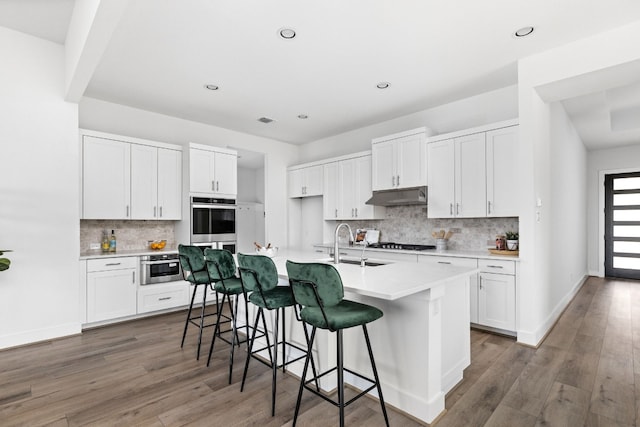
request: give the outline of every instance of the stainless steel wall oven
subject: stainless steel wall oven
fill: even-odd
[[[204,247],[225,248],[235,253],[236,249],[236,199],[230,199],[210,198],[198,197],[191,197],[191,244]]]

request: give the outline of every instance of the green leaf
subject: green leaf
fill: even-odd
[[[7,270],[10,266],[10,260],[6,258],[0,258],[0,271],[2,271]]]

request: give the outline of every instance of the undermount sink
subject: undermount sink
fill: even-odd
[[[360,260],[347,259],[341,258],[340,263],[358,265],[362,264]],[[389,264],[384,262],[369,261],[365,261],[365,266],[370,266],[372,267],[384,265]]]

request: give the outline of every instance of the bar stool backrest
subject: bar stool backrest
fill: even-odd
[[[236,264],[233,255],[230,251],[223,249],[218,249],[206,248],[204,252],[204,257],[211,282],[215,282],[236,277]]]
[[[194,273],[205,269],[205,262],[202,250],[200,247],[179,244],[178,249],[180,263],[185,277],[187,277]]]
[[[245,287],[245,290],[251,292],[260,290],[264,292],[273,289],[278,286],[278,276],[277,269],[272,259],[268,257],[260,255],[247,255],[239,253],[237,256],[243,286]]]
[[[299,263],[287,261],[286,266],[290,282],[296,302],[302,306],[317,307],[327,307],[339,304],[344,299],[344,290],[340,275],[336,269],[330,264],[318,263]]]

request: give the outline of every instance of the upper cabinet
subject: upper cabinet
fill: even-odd
[[[428,129],[423,127],[409,131],[384,137],[372,139],[372,191],[403,188],[408,188],[427,185],[427,151],[426,140]]]
[[[384,219],[385,207],[367,205],[365,202],[370,198],[372,193],[371,184],[371,156],[369,152],[355,154],[350,158],[346,158],[326,164],[324,168],[324,188],[323,207],[325,220]]]
[[[177,220],[181,218],[181,166],[182,152],[179,146],[89,131],[81,131],[82,155],[82,219],[156,219]]]
[[[430,138],[428,142],[428,218],[461,218],[494,216],[496,217],[517,216],[517,174],[514,168],[517,152],[517,123],[511,121],[480,128]]]
[[[190,144],[190,159],[189,163],[190,171],[190,194],[198,196],[214,196],[221,197],[236,198],[237,194],[237,155],[236,151],[221,148],[197,144]]]
[[[309,166],[299,166],[293,167],[288,170],[288,194],[290,198],[298,198],[323,195],[323,165],[311,165]]]

